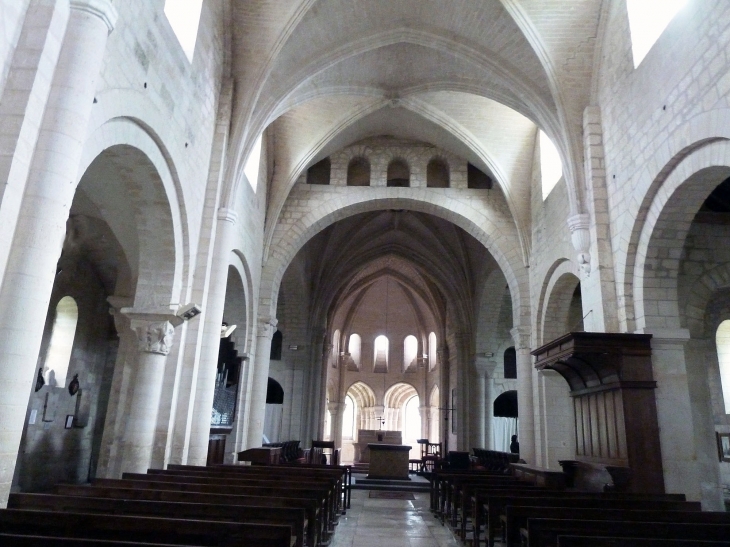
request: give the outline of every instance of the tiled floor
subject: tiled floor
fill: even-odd
[[[353,490],[351,506],[346,515],[341,517],[330,547],[455,547],[461,545],[450,530],[433,517],[429,509],[429,493],[415,493],[416,501],[370,499],[366,490]]]

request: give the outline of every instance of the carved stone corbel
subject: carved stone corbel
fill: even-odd
[[[590,248],[590,235],[589,231],[590,225],[590,215],[583,213],[568,218],[568,224],[571,234],[571,238],[574,249],[577,251],[577,261],[580,269],[589,277],[591,270],[590,259],[591,261]]]

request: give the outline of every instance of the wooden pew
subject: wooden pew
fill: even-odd
[[[730,547],[730,541],[675,540],[669,539],[629,538],[599,537],[581,536],[558,536],[558,547]]]
[[[321,517],[319,501],[308,498],[257,496],[207,493],[193,493],[184,491],[98,487],[83,485],[56,485],[54,490],[57,495],[84,497],[155,501],[203,503],[217,505],[250,505],[277,508],[278,507],[297,509],[304,509],[307,516],[307,544],[313,546],[320,544],[320,523]]]
[[[575,506],[582,503],[590,507],[592,502],[619,502],[631,503],[654,502],[657,509],[668,510],[695,510],[699,505],[694,502],[682,501],[683,495],[664,494],[660,495],[638,494],[624,494],[593,492],[576,492],[543,490],[531,491],[492,491],[477,490],[473,498],[474,545],[478,545],[479,541],[482,507],[486,507],[486,529],[487,543],[491,547],[494,543],[501,514],[505,512],[507,505],[558,505],[565,501],[569,502],[563,506]],[[575,503],[569,500],[580,500]],[[630,508],[640,508],[634,506]]]
[[[64,496],[55,494],[24,494],[10,493],[8,508],[62,512],[102,513],[109,514],[138,515],[151,517],[178,518],[206,520],[225,520],[233,522],[240,522],[283,525],[291,527],[296,540],[295,547],[303,547],[306,522],[305,510],[292,508],[211,504],[184,502],[173,502]]]
[[[229,481],[220,484],[200,482],[170,482],[162,480],[155,480],[155,476],[142,475],[145,479],[136,480],[122,479],[96,479],[92,484],[96,486],[115,487],[138,489],[167,490],[221,494],[237,494],[257,496],[292,497],[316,499],[322,509],[319,521],[321,537],[328,536],[330,532],[329,524],[332,518],[330,506],[328,504],[328,491],[326,487],[304,486],[304,483],[292,484],[245,485],[233,484]]]
[[[33,535],[21,535],[0,533],[0,545],[7,547],[117,547],[168,547],[171,544],[149,543],[95,539],[68,538]],[[180,547],[196,547],[194,546],[177,546]]]
[[[38,511],[11,509],[0,509],[0,533],[23,535],[41,535],[59,537],[118,540],[179,545],[258,547],[293,547],[293,539],[290,526],[240,523],[202,520],[159,518],[105,514],[102,519],[98,513],[85,513],[65,512],[61,514],[50,511]]]
[[[527,547],[556,547],[558,536],[582,536],[642,538],[676,540],[727,541],[730,536],[730,524],[708,524],[665,522],[637,522],[588,520],[528,519],[525,538]]]
[[[636,501],[601,501],[573,500],[569,502],[559,502],[560,506],[530,505],[508,505],[503,518],[505,537],[507,545],[518,545],[520,541],[520,529],[526,528],[529,518],[547,518],[579,520],[647,521],[660,522],[692,522],[712,524],[730,523],[730,513],[720,512],[702,512],[698,503],[686,502],[686,510],[667,510],[662,506],[657,507],[656,502]]]
[[[291,484],[304,485],[314,488],[327,488],[327,501],[329,514],[333,524],[340,511],[341,502],[340,489],[341,485],[337,476],[318,475],[314,476],[308,474],[302,475],[281,474],[274,472],[234,473],[215,473],[182,471],[148,470],[147,474],[124,473],[122,479],[143,480],[149,479],[170,482],[202,483],[219,484],[232,484],[256,486],[265,486],[269,484]]]
[[[498,482],[503,482],[512,484],[518,482],[515,478],[511,476],[482,471],[461,471],[449,472],[437,470],[431,473],[430,482],[431,490],[431,510],[437,514],[441,514],[446,506],[450,490],[449,485],[454,481],[458,479],[469,480],[479,480],[483,479]]]
[[[310,477],[293,477],[277,475],[235,476],[231,475],[221,476],[193,474],[187,475],[151,474],[124,473],[121,480],[149,481],[175,483],[211,484],[239,486],[282,487],[289,489],[297,489],[304,488],[321,490],[324,496],[324,501],[328,518],[328,523],[334,525],[335,520],[338,513],[338,493],[336,481],[328,478],[314,479]]]
[[[293,476],[308,476],[337,478],[340,482],[342,491],[342,504],[345,508],[349,508],[350,504],[352,471],[351,466],[326,466],[311,464],[284,464],[274,467],[249,466],[225,464],[209,466],[176,465],[170,464],[164,472],[171,473],[191,472],[209,474],[229,474],[233,473],[248,474],[277,474]],[[148,470],[148,472],[160,472],[163,470]]]

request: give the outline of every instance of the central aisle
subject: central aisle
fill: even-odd
[[[414,493],[415,501],[369,498],[369,490],[353,490],[351,506],[346,516],[341,517],[330,547],[455,547],[460,545],[447,526],[442,526],[429,510],[429,493]]]

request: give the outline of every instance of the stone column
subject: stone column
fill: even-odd
[[[0,353],[3,357],[0,367],[0,384],[5,389],[0,414],[3,433],[0,442],[0,507],[6,506],[24,423],[29,391],[33,379],[58,260],[61,251],[69,209],[76,188],[78,170],[98,76],[108,35],[113,28],[117,13],[109,0],[72,0],[67,29],[56,68],[41,131],[38,138],[0,294],[3,312],[0,318]]]
[[[201,353],[194,393],[195,400],[192,418],[187,464],[194,465],[205,465],[207,461],[212,406],[214,398],[221,328],[224,312],[230,254],[234,242],[237,217],[236,213],[230,209],[220,208],[217,215],[216,237],[210,276],[211,276],[205,308]]]
[[[424,406],[422,403],[419,407],[419,413],[421,421],[421,427],[420,438],[425,439],[429,437],[430,417],[430,406]]]
[[[530,464],[535,464],[535,422],[533,400],[533,377],[534,369],[530,352],[530,327],[515,327],[510,331],[515,343],[517,368],[518,403],[519,423],[518,437],[520,445],[520,457]]]
[[[342,403],[337,402],[327,404],[331,415],[331,421],[332,425],[331,438],[335,443],[335,447],[341,448],[342,446],[343,432],[342,434],[344,409],[345,405]]]
[[[130,318],[132,330],[136,333],[138,342],[137,366],[133,381],[131,398],[122,445],[123,449],[122,472],[130,472],[145,473],[150,466],[155,438],[156,426],[167,356],[173,343],[174,328],[170,320],[177,320],[175,316],[138,313],[126,308],[121,311]]]
[[[253,368],[252,393],[250,411],[248,441],[249,445],[253,447],[260,446],[263,441],[263,431],[265,415],[266,395],[267,389],[271,347],[271,340],[278,322],[276,318],[259,318],[256,349],[256,355]]]
[[[491,406],[491,402],[487,395],[487,378],[493,373],[497,361],[489,360],[483,357],[477,357],[474,362],[474,366],[477,378],[475,409],[476,414],[475,419],[477,431],[474,440],[477,447],[488,449],[489,439],[488,433],[491,429],[491,422],[488,422],[487,416],[493,414],[487,411],[487,406]]]

